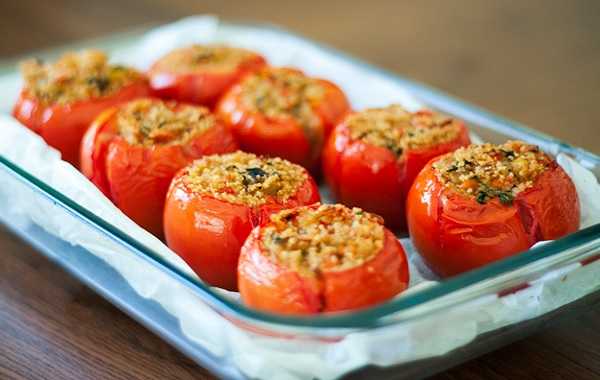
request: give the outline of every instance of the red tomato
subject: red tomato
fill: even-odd
[[[48,144],[61,152],[62,158],[79,168],[79,154],[81,140],[86,130],[97,116],[105,109],[128,101],[137,98],[148,96],[151,91],[145,79],[126,86],[114,94],[103,97],[79,101],[69,104],[52,104],[46,105],[29,95],[25,88],[21,93],[19,98],[13,109],[13,116],[24,125],[41,136]]]
[[[288,267],[277,262],[264,250],[261,236],[263,229],[269,226],[269,221],[265,221],[262,225],[254,229],[242,248],[238,268],[238,279],[241,298],[246,305],[265,311],[286,314],[313,314],[321,312],[331,312],[365,308],[388,300],[407,288],[409,280],[408,261],[402,246],[394,235],[388,230],[384,229],[384,245],[380,252],[373,257],[358,266],[343,270],[322,270],[319,276],[306,276]]]
[[[237,290],[236,270],[241,246],[253,228],[267,218],[272,213],[288,208],[315,203],[320,200],[317,185],[310,175],[293,196],[282,203],[272,198],[262,205],[253,207],[218,199],[209,194],[197,194],[186,183],[187,170],[183,169],[173,180],[168,192],[164,214],[165,235],[168,246],[174,251],[205,281],[211,285],[231,290]]]
[[[466,197],[443,185],[438,178],[432,165],[435,159],[418,176],[409,193],[407,201],[407,214],[409,231],[413,243],[429,267],[440,276],[447,277],[471,270],[526,250],[539,241],[556,239],[578,230],[580,219],[579,204],[575,188],[571,180],[557,163],[552,161],[550,168],[539,176],[532,187],[517,194],[511,205],[502,204],[497,197],[484,204],[478,203],[474,197]]]
[[[118,107],[113,107],[103,112],[93,123],[83,138],[81,153],[81,168],[83,173],[128,216],[141,226],[160,238],[163,236],[162,218],[165,198],[169,185],[176,172],[194,160],[206,155],[236,151],[237,145],[232,134],[225,126],[217,121],[213,126],[182,144],[176,143],[147,145],[130,143],[121,135],[117,122],[119,111],[135,102]],[[186,106],[154,100],[143,99],[136,102],[151,102],[164,105],[176,113]]]
[[[176,50],[163,57],[153,64],[149,71],[150,84],[156,95],[160,97],[204,105],[212,107],[227,89],[245,75],[261,68],[266,65],[266,60],[261,56],[255,53],[240,49],[223,46],[211,46],[194,45]]]
[[[246,77],[227,92],[217,105],[216,111],[228,125],[232,126],[243,150],[262,155],[281,157],[298,164],[314,172],[318,169],[318,164],[324,140],[338,121],[349,112],[350,106],[342,90],[333,83],[323,79],[308,78],[299,70],[287,68],[267,68]],[[320,95],[310,98],[305,89],[311,85],[320,89]],[[294,83],[304,83],[295,87]]]
[[[389,148],[375,145],[360,139],[353,139],[347,122],[342,122],[335,129],[328,139],[323,151],[323,173],[337,201],[350,206],[355,206],[382,216],[388,228],[406,230],[405,203],[407,194],[416,176],[429,160],[441,154],[449,152],[470,143],[467,129],[462,122],[458,122],[459,133],[453,140],[424,148],[405,150],[399,157]],[[421,111],[417,114],[431,115],[430,111]]]

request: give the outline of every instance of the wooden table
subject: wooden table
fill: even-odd
[[[215,0],[194,4],[184,0],[146,0],[122,1],[112,0],[85,2],[62,0],[49,2],[21,0],[0,2],[0,53],[3,58],[48,46],[101,35],[142,23],[169,21],[192,13],[215,13],[227,18],[277,23],[357,55],[387,68],[430,84],[497,112],[600,154],[600,114],[596,111],[600,93],[600,45],[599,2],[575,1],[552,4],[546,1],[510,2],[485,1],[355,2],[295,2],[283,5],[275,0],[248,6]],[[7,231],[0,227],[0,379],[209,379],[213,377],[54,265]],[[600,379],[600,308],[439,375],[434,379]]]

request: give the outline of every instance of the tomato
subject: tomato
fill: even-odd
[[[211,285],[230,290],[237,290],[236,270],[241,246],[253,228],[267,218],[272,213],[288,208],[315,203],[320,200],[317,186],[313,178],[307,174],[307,178],[298,188],[295,194],[283,202],[270,198],[263,204],[255,206],[220,199],[210,194],[200,194],[191,189],[186,182],[187,170],[183,169],[173,180],[168,192],[164,214],[165,235],[168,246],[188,263],[198,276]]]
[[[347,122],[342,122],[335,129],[327,141],[323,151],[323,172],[326,180],[331,189],[336,200],[346,205],[359,207],[367,211],[375,213],[383,217],[387,226],[392,229],[401,230],[406,229],[405,204],[407,194],[416,176],[429,160],[439,155],[469,144],[470,140],[467,129],[462,122],[456,122],[460,132],[452,140],[423,148],[413,149],[405,149],[400,157],[387,147],[378,146],[360,139],[353,139]],[[424,114],[429,111],[419,111]]]
[[[118,127],[118,113],[126,107],[141,102],[153,102],[164,105],[176,113],[182,109],[183,105],[172,103],[163,103],[158,100],[143,99],[138,101],[105,110],[93,123],[83,138],[81,153],[81,166],[83,174],[87,177],[128,216],[138,224],[158,237],[163,237],[162,217],[166,193],[172,179],[176,172],[194,160],[206,155],[236,151],[237,145],[231,132],[222,124],[218,122],[184,143],[152,144],[153,145],[133,144],[123,137]]]
[[[186,48],[176,50],[163,57],[153,64],[149,71],[150,84],[155,94],[159,97],[204,105],[212,107],[228,88],[245,75],[257,70],[266,65],[266,60],[258,54],[240,49],[222,46],[198,45],[193,45]]]
[[[579,203],[574,185],[562,168],[552,161],[550,168],[538,177],[532,187],[517,194],[510,205],[503,204],[497,197],[484,204],[478,203],[474,197],[466,197],[443,185],[438,178],[432,165],[434,158],[418,176],[410,190],[407,201],[407,214],[409,231],[413,244],[430,268],[440,276],[447,277],[471,270],[526,250],[539,241],[556,239],[578,230],[580,219]]]
[[[331,82],[323,79],[306,77],[301,71],[288,68],[268,68],[247,76],[227,92],[217,105],[216,111],[228,125],[232,127],[243,150],[263,155],[281,157],[303,166],[313,172],[317,172],[323,142],[333,128],[350,110],[349,103],[341,89]],[[319,94],[312,97],[308,88],[312,87]]]
[[[140,80],[124,87],[115,93],[104,97],[82,100],[67,104],[45,104],[30,95],[26,89],[22,91],[13,109],[13,116],[24,125],[42,137],[48,144],[61,152],[62,158],[77,167],[79,166],[79,153],[81,140],[86,130],[97,116],[105,109],[128,101],[137,98],[148,96],[150,92],[149,86],[145,80]]]
[[[408,260],[400,243],[389,230],[384,229],[384,246],[370,259],[354,267],[343,270],[323,270],[316,276],[306,276],[295,270],[278,262],[265,252],[261,236],[263,230],[271,224],[267,221],[254,229],[242,248],[238,268],[238,276],[240,295],[244,303],[251,307],[265,311],[286,314],[310,314],[358,309],[374,305],[390,299],[408,287],[409,279]]]

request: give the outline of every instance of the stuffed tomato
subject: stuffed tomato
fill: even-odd
[[[78,167],[80,144],[84,133],[94,119],[106,108],[140,97],[148,96],[150,92],[146,79],[141,73],[123,66],[109,64],[104,53],[92,50],[66,54],[53,63],[47,65],[38,60],[25,61],[21,66],[24,82],[23,88],[13,110],[13,116],[24,125],[38,134],[50,145],[60,151],[63,159]]]
[[[532,145],[516,141],[510,141],[501,145],[484,144],[470,146],[432,160],[419,175],[410,190],[407,202],[407,218],[411,238],[416,248],[430,268],[441,276],[450,276],[470,270],[526,250],[538,241],[557,239],[577,230],[580,222],[580,208],[574,184],[561,167],[550,157]]]
[[[237,152],[231,154],[208,156],[198,160],[180,172],[174,179],[169,190],[164,213],[165,235],[168,246],[187,262],[190,267],[204,280],[212,285],[231,290],[237,290],[237,264],[241,246],[252,229],[266,219],[272,213],[288,208],[315,203],[320,200],[316,183],[304,168],[279,158],[262,158],[249,153]]]
[[[359,207],[382,216],[387,226],[394,229],[406,229],[405,205],[406,197],[414,179],[429,160],[439,155],[469,144],[468,132],[464,124],[460,121],[427,111],[411,113],[396,105],[392,105],[384,108],[369,109],[349,115],[333,131],[326,144],[323,154],[323,172],[336,200],[347,205]]]
[[[148,73],[151,87],[156,95],[160,97],[204,105],[212,107],[228,88],[245,75],[266,65],[266,60],[259,54],[243,49],[220,45],[192,45],[172,51],[153,64]]]
[[[162,225],[164,202],[169,185],[176,172],[198,158],[211,154],[231,152],[237,150],[237,145],[231,132],[212,115],[207,108],[147,98],[137,100],[104,111],[94,122],[84,136],[81,152],[81,167],[84,174],[127,215],[140,225],[157,236],[163,237],[163,229]]]
[[[311,314],[364,308],[390,299],[407,288],[409,277],[407,258],[400,243],[392,233],[384,227],[381,218],[356,208],[351,209],[342,205],[326,205],[317,204],[283,211],[272,215],[253,231],[243,246],[238,267],[238,276],[240,295],[244,304],[261,310],[286,314]]]
[[[243,150],[249,151],[257,154],[281,157],[312,170],[318,169],[318,164],[324,140],[336,123],[340,121],[350,108],[346,97],[339,87],[327,80],[308,77],[298,70],[287,68],[265,68],[246,77],[227,92],[217,106],[217,112],[233,129]]]

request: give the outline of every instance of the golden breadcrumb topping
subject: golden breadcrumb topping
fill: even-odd
[[[484,204],[489,200],[497,197],[504,204],[511,204],[514,198],[518,193],[531,187],[539,175],[547,169],[552,161],[550,157],[544,153],[536,146],[519,141],[509,141],[500,145],[486,144],[464,147],[444,156],[433,164],[437,177],[442,183],[460,193],[474,197],[479,203]]]
[[[60,104],[65,104],[81,100],[106,96],[113,94],[123,87],[141,78],[141,74],[135,70],[124,66],[109,64],[105,53],[95,50],[86,50],[76,53],[72,52],[65,54],[53,63],[44,63],[39,60],[33,59],[22,62],[20,67],[24,80],[24,87],[29,94],[44,103],[49,104],[55,103]]]
[[[355,140],[361,140],[373,145],[389,149],[398,157],[408,150],[413,150],[425,148],[452,141],[459,136],[461,128],[461,122],[439,114],[427,112],[420,112],[412,113],[397,105],[391,105],[384,108],[372,108],[350,115],[345,122],[350,131],[351,138]]]
[[[203,45],[196,44],[189,46],[173,50],[162,58],[155,64],[154,68],[160,70],[165,70],[172,73],[205,72],[226,72],[235,70],[243,63],[253,58],[257,57],[257,54],[248,50],[224,45]]]
[[[383,220],[378,216],[365,212],[358,208],[349,208],[340,204],[326,204],[315,207],[306,206],[282,211],[271,216],[269,225],[262,230],[261,241],[264,248],[270,257],[281,264],[302,274],[311,276],[326,271],[341,271],[356,267],[369,260],[382,250],[384,242],[384,233]]]
[[[301,185],[308,179],[307,172],[300,166],[279,158],[260,157],[253,154],[238,151],[228,154],[207,156],[195,161],[189,170],[185,180],[190,188],[195,192],[202,194],[208,194],[218,199],[233,203],[251,206],[258,206],[264,204],[271,199],[279,203],[283,203],[296,194]]]
[[[160,145],[175,145],[184,144],[212,127],[216,124],[216,119],[206,107],[188,105],[154,99],[140,99],[128,103],[121,107],[117,114],[117,127],[121,136],[130,144],[147,146]]]
[[[243,100],[248,107],[253,110],[265,115],[270,118],[293,118],[302,126],[309,139],[317,134],[321,127],[321,121],[314,111],[313,106],[323,98],[325,90],[318,80],[306,76],[299,72],[284,68],[267,68],[250,75],[241,83]]]

